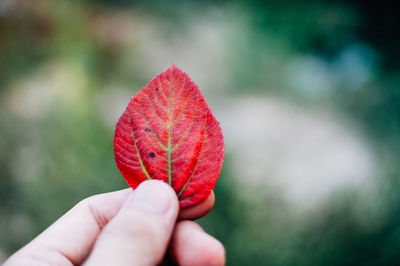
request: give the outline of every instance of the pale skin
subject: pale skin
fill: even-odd
[[[33,240],[14,254],[5,262],[4,266],[25,265],[116,265],[168,265],[168,260],[165,259],[167,252],[178,265],[225,265],[225,251],[223,245],[217,240],[203,231],[201,227],[191,220],[205,215],[211,210],[215,199],[213,193],[204,201],[194,206],[180,210],[176,193],[165,183],[158,181],[151,180],[142,183],[135,191],[128,189],[97,195],[84,199]]]

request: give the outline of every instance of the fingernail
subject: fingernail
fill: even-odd
[[[146,181],[140,184],[136,189],[133,196],[128,203],[130,206],[141,209],[158,214],[162,214],[167,212],[171,205],[172,200],[171,199],[174,194],[170,192],[171,188],[169,186],[161,181],[152,180],[150,181]]]

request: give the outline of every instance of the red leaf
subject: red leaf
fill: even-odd
[[[222,132],[218,122],[213,115],[199,89],[188,76],[173,64],[165,71],[160,74],[133,97],[116,125],[114,141],[115,158],[117,165],[123,176],[131,187],[135,188],[143,181],[149,179],[158,179],[170,184],[176,192],[179,198],[181,207],[188,207],[206,199],[215,185],[221,171],[224,154],[224,146]]]

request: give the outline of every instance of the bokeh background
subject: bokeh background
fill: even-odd
[[[0,0],[0,262],[35,236],[80,200],[90,195],[125,188],[126,184],[114,164],[112,143],[114,125],[132,96],[156,75],[173,63],[187,72],[202,90],[223,129],[226,145],[226,157],[222,173],[215,190],[217,200],[213,211],[198,222],[226,246],[228,265],[394,265],[400,262],[400,36],[399,10],[393,1],[352,0],[270,1],[202,1],[58,0]]]

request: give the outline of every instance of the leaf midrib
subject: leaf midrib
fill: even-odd
[[[168,182],[171,187],[172,185],[172,171],[171,148],[171,126],[172,100],[172,85],[170,80],[169,89],[169,96],[168,101],[169,99],[168,106],[168,144],[167,148],[168,156]]]

